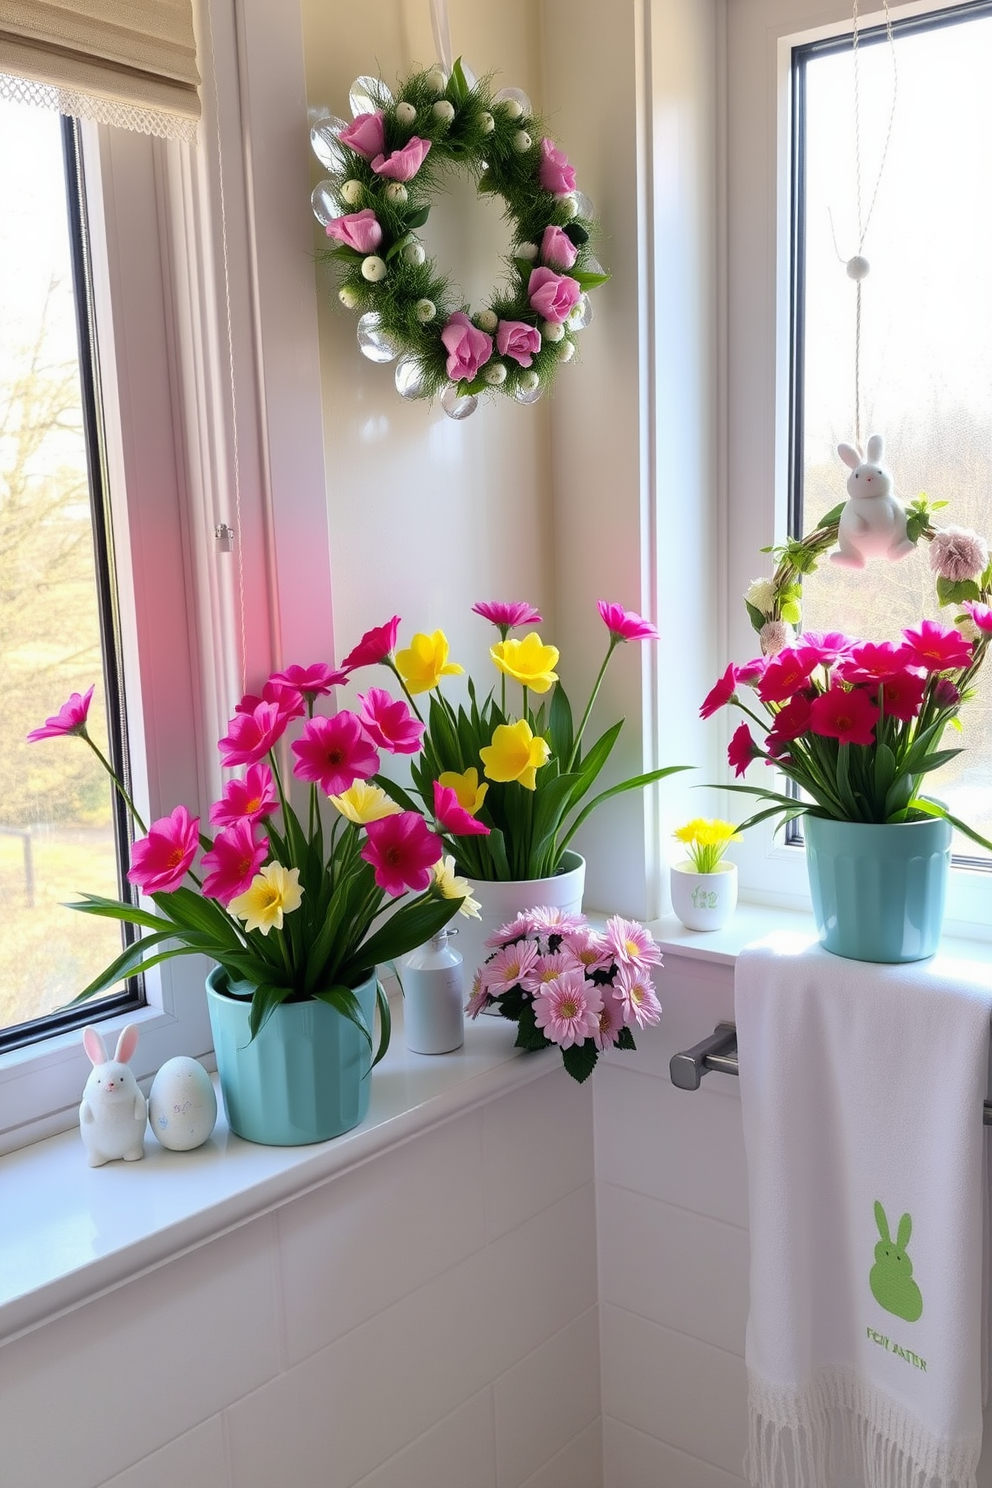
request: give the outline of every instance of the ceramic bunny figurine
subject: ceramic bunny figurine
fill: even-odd
[[[98,1166],[115,1159],[131,1161],[143,1158],[146,1120],[146,1101],[128,1064],[137,1047],[138,1031],[134,1025],[127,1025],[120,1033],[114,1058],[108,1059],[103,1038],[96,1028],[89,1026],[83,1030],[83,1045],[93,1067],[87,1080],[79,1110],[80,1129],[90,1166]]]
[[[869,437],[866,457],[863,461],[859,451],[844,442],[838,446],[838,454],[851,471],[847,481],[848,499],[840,516],[837,549],[830,553],[830,561],[841,566],[862,569],[869,558],[882,557],[894,562],[906,556],[915,546],[907,535],[905,510],[891,491],[891,477],[881,463],[883,448],[882,436],[874,434]]]

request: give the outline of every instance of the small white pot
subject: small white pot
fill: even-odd
[[[732,916],[737,904],[738,884],[737,865],[724,859],[713,873],[703,874],[698,873],[691,861],[686,860],[671,866],[671,895],[674,912],[685,927],[696,931],[708,931],[722,928]]]

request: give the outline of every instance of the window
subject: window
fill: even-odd
[[[843,263],[857,251],[850,4],[823,5],[807,0],[732,0],[727,11],[727,404],[729,656],[750,656],[755,644],[739,597],[768,564],[760,550],[805,527],[844,497],[846,472],[834,452],[837,442],[854,440],[854,290]],[[899,494],[951,500],[949,520],[992,536],[992,495],[981,471],[987,468],[990,342],[982,260],[988,244],[988,119],[967,114],[983,103],[988,65],[980,60],[990,7],[892,4],[899,86],[892,137],[863,250],[874,268],[865,284],[861,356],[862,440],[876,430],[884,435]],[[806,580],[806,624],[873,628],[872,604],[894,614],[899,601],[888,591],[904,589],[916,615],[930,576],[896,565],[873,565],[863,590],[830,569]],[[861,17],[862,209],[871,205],[890,112],[893,66],[880,13]],[[797,852],[767,830],[741,845],[742,881],[751,892],[801,901],[805,887]],[[957,781],[950,770],[937,783],[959,793],[955,803],[979,827],[992,821],[981,707],[963,714],[966,747]],[[984,868],[961,867],[952,876],[948,928],[987,928],[992,881]],[[803,163],[792,128],[796,102],[803,106],[805,161],[799,237],[793,235],[792,171]],[[945,84],[947,61],[967,33],[964,50],[981,68],[974,90],[956,76]],[[953,206],[954,231],[948,229],[948,193],[960,170],[969,185]],[[967,467],[975,471],[975,501],[965,495]],[[960,292],[970,295],[967,312],[958,311]],[[959,231],[961,205],[969,216]]]

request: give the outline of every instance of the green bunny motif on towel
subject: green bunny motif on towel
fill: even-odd
[[[881,1307],[896,1316],[910,1322],[918,1320],[923,1312],[923,1299],[919,1288],[912,1276],[913,1264],[906,1252],[912,1230],[912,1220],[909,1213],[904,1213],[900,1219],[895,1243],[891,1241],[886,1214],[880,1202],[876,1200],[874,1206],[875,1219],[881,1238],[875,1247],[875,1263],[871,1269],[869,1281],[872,1294]]]

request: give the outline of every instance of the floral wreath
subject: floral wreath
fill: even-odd
[[[397,360],[394,384],[402,397],[430,399],[438,395],[450,417],[460,419],[474,412],[480,392],[500,392],[522,403],[534,403],[551,384],[558,366],[575,355],[575,335],[593,318],[586,292],[610,278],[588,249],[593,206],[576,187],[574,167],[545,131],[522,90],[504,89],[494,95],[458,58],[448,75],[439,65],[410,75],[394,96],[381,80],[361,76],[350,88],[353,123],[327,115],[310,130],[313,150],[330,175],[312,193],[313,212],[335,245],[320,256],[340,269],[339,298],[347,308],[359,310],[358,339],[363,354],[378,364]],[[427,219],[440,176],[454,166],[471,172],[479,192],[500,196],[511,231],[510,276],[480,311],[459,303],[416,235]]]

